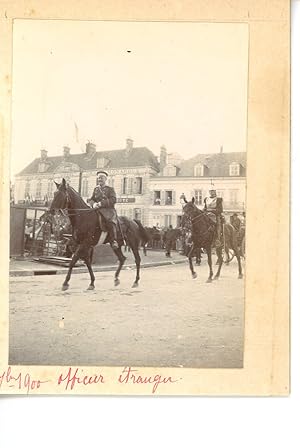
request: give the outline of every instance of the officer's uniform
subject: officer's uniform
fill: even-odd
[[[204,210],[208,212],[213,214],[215,216],[217,239],[216,244],[221,244],[222,226],[223,201],[224,200],[220,197],[215,196],[211,197],[210,195],[210,197],[206,197],[204,200]],[[210,190],[210,193],[216,191],[214,190]]]
[[[101,188],[98,184],[94,190],[89,202],[93,208],[96,203],[100,205],[96,209],[105,219],[106,226],[109,233],[110,243],[117,242],[117,223],[118,225],[117,214],[115,208],[116,198],[116,194],[113,188],[109,186],[105,185]]]

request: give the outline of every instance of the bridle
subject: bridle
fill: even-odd
[[[192,226],[197,223],[200,219],[204,217],[205,219],[205,213],[202,211],[198,209],[197,209],[199,212],[200,213],[193,217],[189,214],[186,214],[186,216],[192,225]],[[204,238],[205,238],[207,234],[211,231],[212,227],[212,225],[210,225],[206,231],[201,234],[201,237]]]
[[[77,213],[78,211],[83,212],[91,212],[95,210],[92,208],[74,208],[70,209],[69,207],[71,206],[71,200],[67,188],[65,192],[66,198],[66,203],[65,208],[61,208],[57,209],[56,210],[65,217],[76,216],[81,216],[81,213]],[[75,213],[71,213],[71,211],[73,212]]]

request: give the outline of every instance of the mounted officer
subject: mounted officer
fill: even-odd
[[[212,214],[213,220],[216,224],[216,245],[218,248],[221,244],[222,229],[224,221],[223,214],[222,216],[223,210],[223,198],[217,196],[217,191],[213,188],[209,190],[209,197],[204,198],[204,209],[208,214]]]
[[[102,170],[97,172],[97,185],[94,190],[92,196],[89,201],[92,207],[97,210],[99,214],[99,218],[100,228],[103,228],[103,217],[109,234],[109,240],[112,248],[114,249],[118,248],[117,237],[117,229],[118,221],[117,214],[115,208],[116,198],[116,194],[113,188],[107,185],[108,172]]]

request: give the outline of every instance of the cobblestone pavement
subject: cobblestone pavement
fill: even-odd
[[[232,368],[243,367],[244,315],[244,281],[238,279],[237,264],[234,260],[229,266],[224,266],[220,279],[210,284],[206,283],[208,268],[205,259],[202,265],[197,267],[198,279],[192,279],[187,264],[154,267],[142,270],[140,286],[135,289],[131,288],[134,278],[134,270],[125,270],[120,274],[121,286],[113,287],[113,272],[96,272],[96,290],[86,291],[89,281],[89,274],[77,274],[72,277],[69,291],[61,292],[64,275],[44,276],[12,277],[10,283],[10,341],[9,364],[43,365],[148,366],[211,368]]]

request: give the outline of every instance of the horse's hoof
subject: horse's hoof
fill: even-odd
[[[120,280],[119,279],[115,279],[114,281],[114,285],[117,286],[120,284]]]
[[[243,279],[243,274],[239,274],[238,279]]]
[[[139,286],[138,283],[139,282],[134,282],[132,286],[132,288],[137,288]]]
[[[206,282],[207,283],[212,283],[213,279],[212,278],[208,278]]]
[[[64,283],[62,286],[62,291],[64,291],[68,290],[69,286],[68,284],[65,285]]]
[[[216,274],[214,277],[214,280],[218,280],[219,278],[218,274],[217,276]]]
[[[93,285],[88,285],[90,286],[86,289],[89,290],[94,290],[95,288],[95,286]]]
[[[195,273],[192,273],[192,278],[195,279],[197,278],[197,273],[193,272]]]

